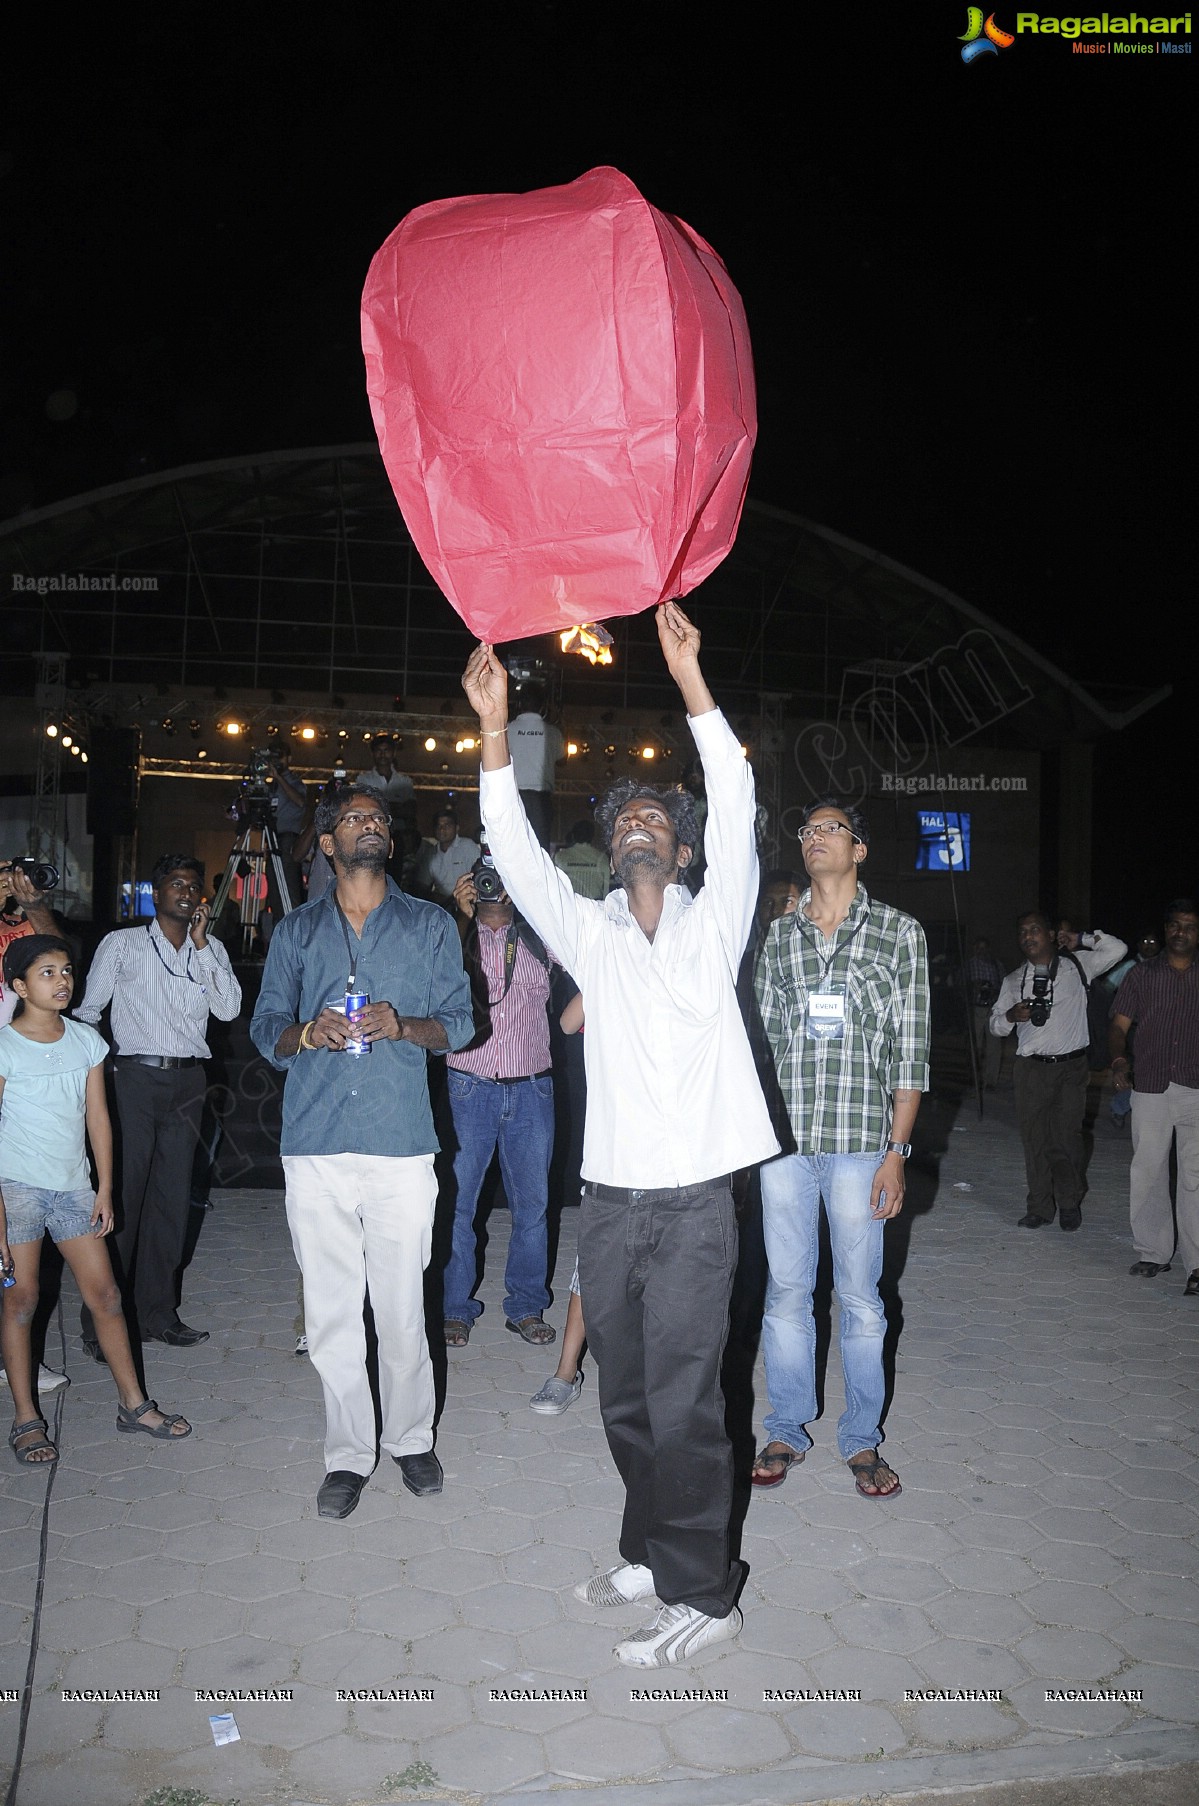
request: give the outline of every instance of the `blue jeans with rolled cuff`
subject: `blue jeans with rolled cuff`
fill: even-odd
[[[553,1080],[549,1075],[512,1081],[494,1081],[452,1068],[447,1071],[447,1090],[458,1146],[453,1163],[456,1195],[451,1254],[444,1272],[443,1318],[472,1324],[483,1308],[471,1295],[476,1286],[477,1254],[475,1219],[484,1178],[497,1147],[505,1191],[511,1215],[511,1233],[505,1277],[504,1315],[515,1323],[542,1314],[548,1304],[546,1219],[549,1168],[554,1136]]]
[[[822,1199],[828,1223],[840,1320],[840,1348],[847,1406],[838,1423],[838,1445],[843,1459],[879,1445],[885,1391],[883,1353],[886,1322],[877,1284],[882,1271],[884,1222],[870,1216],[870,1190],[883,1153],[863,1154],[786,1155],[762,1165],[761,1180],[764,1234],[769,1271],[763,1332],[767,1392],[773,1409],[764,1421],[765,1436],[801,1452],[813,1446],[805,1427],[817,1414],[813,1296],[819,1257],[819,1215]]]

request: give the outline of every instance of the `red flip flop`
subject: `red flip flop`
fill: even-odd
[[[759,1476],[756,1472],[751,1472],[751,1483],[755,1488],[768,1488],[780,1485],[784,1482],[791,1467],[803,1462],[806,1451],[796,1451],[778,1443],[776,1452],[770,1452],[774,1445],[769,1444],[755,1459],[755,1469],[760,1463],[767,1462],[779,1469],[776,1473]]]

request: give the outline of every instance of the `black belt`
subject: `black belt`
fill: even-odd
[[[194,1067],[202,1062],[195,1056],[182,1057],[162,1056],[147,1054],[137,1054],[125,1055],[113,1054],[114,1063],[133,1063],[153,1068],[166,1069],[178,1069]]]
[[[1080,1058],[1088,1054],[1090,1048],[1084,1047],[1065,1054],[1055,1055],[1033,1054],[1027,1057],[1041,1063],[1059,1063]]]
[[[591,1192],[598,1201],[622,1204],[647,1198],[656,1197],[685,1199],[706,1194],[728,1184],[730,1177],[726,1174],[720,1174],[708,1180],[687,1186],[632,1189],[613,1186],[599,1182],[583,1181],[583,1192]]]
[[[552,1068],[548,1068],[530,1075],[520,1075],[512,1077],[486,1077],[485,1082],[507,1085],[520,1084],[531,1080],[547,1078],[552,1076]]]

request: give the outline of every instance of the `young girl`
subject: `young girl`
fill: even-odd
[[[35,1411],[31,1385],[30,1323],[38,1300],[40,1245],[46,1228],[58,1244],[95,1319],[97,1339],[120,1393],[117,1429],[174,1441],[192,1433],[184,1418],[161,1413],[138,1385],[119,1293],[103,1238],[113,1229],[111,1128],[104,1091],[103,1064],[108,1048],[93,1028],[64,1018],[74,990],[71,949],[58,937],[41,933],[12,942],[3,954],[3,978],[19,999],[11,1022],[0,1030],[0,1264],[4,1271],[0,1340],[16,1413],[8,1441],[19,1464],[42,1467],[59,1459],[45,1422]],[[98,1190],[91,1192],[84,1140],[85,1122],[96,1163]]]

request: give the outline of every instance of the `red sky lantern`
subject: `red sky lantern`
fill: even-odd
[[[473,633],[489,642],[507,641],[634,613],[693,590],[728,554],[740,519],[756,432],[754,379],[745,310],[718,254],[684,223],[652,207],[619,170],[598,167],[568,185],[517,195],[487,195],[432,202],[403,219],[372,260],[363,296],[362,321],[368,392],[383,459],[409,531],[430,573]]]

